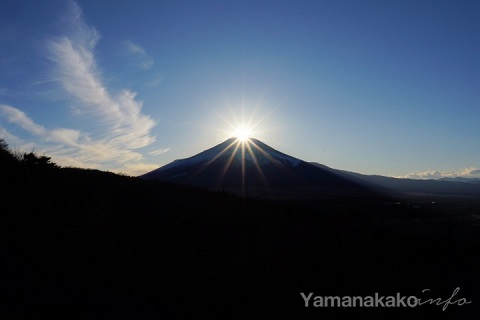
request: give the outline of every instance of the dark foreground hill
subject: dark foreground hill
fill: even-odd
[[[20,160],[1,155],[2,209],[0,219],[0,312],[29,318],[148,319],[312,318],[378,317],[384,319],[403,319],[407,317],[466,319],[478,310],[480,269],[478,227],[478,202],[468,202],[452,210],[429,207],[416,208],[373,202],[327,201],[314,203],[249,200],[225,193],[218,193],[127,177],[98,171],[54,167],[48,159],[33,158]],[[394,295],[398,292],[406,296],[415,295],[423,298],[421,291],[428,288],[432,292],[424,298],[449,298],[456,287],[460,287],[459,298],[468,298],[470,305],[448,307],[446,311],[435,305],[413,308],[305,308],[300,292],[324,296]]]

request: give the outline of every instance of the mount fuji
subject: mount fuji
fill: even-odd
[[[342,196],[363,195],[370,192],[369,188],[344,176],[283,153],[274,149],[257,139],[251,138],[245,141],[234,138],[230,138],[222,143],[191,157],[174,161],[144,175],[140,178],[165,181],[215,190],[223,190],[241,195],[268,196]]]

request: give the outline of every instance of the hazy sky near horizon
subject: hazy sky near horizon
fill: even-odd
[[[48,154],[60,165],[89,167],[133,174],[141,174],[179,158],[185,158],[220,143],[231,135],[231,125],[242,122],[255,124],[255,137],[283,152],[304,160],[318,162],[331,167],[369,174],[420,177],[461,176],[480,177],[480,2],[476,1],[146,1],[49,0],[43,1],[5,0],[0,14],[0,135],[14,148],[28,151],[32,149]]]

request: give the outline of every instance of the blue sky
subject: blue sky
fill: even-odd
[[[278,150],[308,161],[315,161],[336,168],[371,174],[418,177],[465,176],[480,177],[480,3],[476,1],[112,1],[7,1],[2,2],[0,19],[0,133],[14,149],[47,153],[60,165],[89,167],[137,175],[177,159],[190,156],[221,142],[231,135],[232,125],[243,123],[255,124],[255,136]]]

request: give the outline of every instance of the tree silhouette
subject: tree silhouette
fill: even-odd
[[[8,144],[3,138],[0,138],[0,162],[5,166],[9,167],[18,162],[16,158],[9,149]]]
[[[6,141],[2,138],[0,138],[0,149],[3,153],[4,150],[8,150],[8,145]]]
[[[23,154],[23,163],[28,167],[34,167],[42,169],[45,168],[56,168],[58,167],[55,163],[51,162],[51,157],[43,156],[38,156],[36,155],[32,152],[28,153]]]

